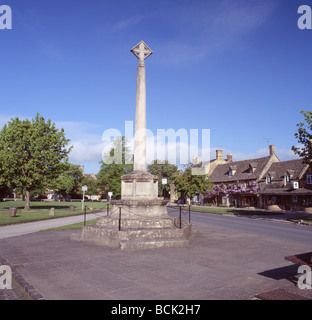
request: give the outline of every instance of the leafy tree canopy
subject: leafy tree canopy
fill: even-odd
[[[192,165],[187,165],[185,169],[182,174],[176,176],[175,181],[176,190],[181,193],[182,197],[191,198],[195,196],[198,191],[199,194],[203,194],[205,193],[207,189],[211,189],[213,184],[212,183],[207,176],[208,175],[192,175]]]
[[[132,156],[130,150],[127,146],[127,142],[125,137],[119,137],[112,142],[111,149],[106,152],[103,156],[103,160],[100,162],[101,166],[98,175],[98,185],[103,187],[106,194],[109,192],[113,192],[113,198],[120,198],[121,194],[121,176],[133,171],[133,165],[131,162]]]
[[[163,161],[155,160],[149,165],[148,166],[148,171],[153,174],[158,176],[158,186],[159,190],[158,191],[159,195],[164,195],[164,190],[167,195],[170,190],[170,185],[174,180],[178,174],[179,170],[177,166],[169,163],[169,161]],[[165,185],[162,184],[162,179],[164,178],[168,179],[167,180],[167,184]]]
[[[21,120],[17,117],[6,124],[0,132],[0,184],[5,185],[11,188],[19,188],[23,190],[25,197],[25,209],[29,209],[30,191],[47,185],[61,173],[64,167],[62,162],[67,161],[72,147],[67,149],[66,147],[69,142],[65,137],[63,129],[59,130],[52,124],[50,119],[47,121],[38,113],[33,120]]]
[[[73,164],[66,162],[67,163],[63,163],[63,171],[55,180],[50,183],[49,188],[53,189],[59,193],[60,194],[65,195],[70,194],[77,193],[81,184],[81,180],[83,179],[83,173],[81,167],[78,165]]]
[[[312,148],[311,144],[312,134],[312,111],[301,111],[301,114],[303,114],[305,122],[301,122],[297,124],[298,130],[294,135],[300,145],[301,146],[292,146],[292,150],[293,150],[295,154],[302,158],[307,162],[311,162],[312,158]]]

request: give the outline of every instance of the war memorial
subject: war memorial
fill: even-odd
[[[192,232],[192,224],[184,225],[180,223],[179,218],[171,217],[168,215],[166,206],[168,201],[161,197],[158,197],[158,177],[152,174],[147,171],[146,156],[146,74],[144,61],[153,53],[151,49],[142,41],[130,50],[138,59],[136,98],[135,131],[134,144],[134,171],[121,177],[121,199],[111,201],[112,205],[111,214],[108,216],[98,218],[96,224],[84,227],[80,236],[72,235],[72,240],[78,240],[123,250],[130,250],[165,247],[180,247],[187,246]]]

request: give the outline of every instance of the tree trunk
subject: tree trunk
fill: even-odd
[[[27,190],[25,190],[25,205],[24,209],[26,210],[30,210],[30,192]]]

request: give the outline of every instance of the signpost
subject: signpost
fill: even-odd
[[[84,207],[85,190],[86,192],[87,190],[87,186],[85,185],[83,186],[82,187],[83,194],[82,207],[82,211]]]

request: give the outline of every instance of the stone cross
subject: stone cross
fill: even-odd
[[[152,54],[152,50],[142,41],[130,50],[139,60],[137,72],[136,106],[135,127],[134,148],[134,171],[146,171],[146,90],[145,69],[144,60]]]

